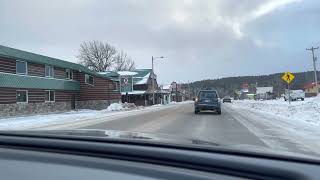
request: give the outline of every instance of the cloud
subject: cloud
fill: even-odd
[[[144,0],[101,1],[95,0],[77,0],[71,1],[57,0],[53,1],[35,0],[23,1],[12,0],[8,1],[0,1],[0,44],[14,47],[75,62],[80,42],[91,40],[99,40],[108,42],[125,51],[136,61],[139,68],[149,68],[151,56],[167,56],[165,60],[157,62],[155,67],[161,82],[195,80],[205,78],[273,72],[287,67],[292,57],[303,60],[304,52],[294,53],[291,49],[312,44],[315,37],[319,37],[318,28],[319,10],[309,8],[315,8],[314,1],[288,0],[165,0],[158,1]],[[301,14],[301,9],[307,12]],[[299,4],[298,8],[294,4]],[[281,64],[275,67],[277,63]]]
[[[250,20],[255,19],[268,14],[280,8],[288,5],[293,3],[302,2],[302,0],[271,0],[273,1],[269,1],[263,4],[249,14],[251,15],[247,18]]]
[[[294,3],[302,2],[302,0],[271,0],[266,2],[259,5],[252,10],[247,12],[244,12],[242,15],[225,19],[220,20],[220,22],[223,22],[232,29],[234,33],[237,38],[241,38],[245,36],[245,32],[244,34],[241,29],[247,24],[257,19],[267,15],[279,9]]]

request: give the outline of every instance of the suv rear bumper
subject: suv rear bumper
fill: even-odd
[[[219,110],[222,108],[218,105],[212,104],[195,104],[195,110],[199,111],[202,110]]]

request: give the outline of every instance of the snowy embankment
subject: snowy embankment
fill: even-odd
[[[275,117],[278,117],[282,119],[286,119],[289,121],[295,121],[298,123],[306,123],[310,125],[320,126],[320,96],[317,97],[307,98],[306,97],[305,101],[294,101],[290,104],[282,99],[272,100],[261,101],[249,100],[237,100],[233,102],[232,107],[234,108],[247,109],[251,111],[258,112]]]
[[[69,123],[71,125],[76,123],[80,123],[91,122],[98,119],[100,120],[113,119],[117,117],[124,117],[141,113],[144,113],[152,111],[160,110],[164,108],[171,107],[177,104],[187,103],[183,102],[181,103],[174,103],[167,105],[158,105],[147,107],[137,107],[133,104],[128,103],[123,104],[113,103],[107,108],[103,110],[86,110],[88,109],[59,113],[55,113],[42,115],[37,115],[14,117],[0,118],[0,130],[12,130],[35,129],[47,129],[51,127],[55,126],[63,128],[67,128]]]
[[[262,101],[244,100],[235,101],[231,104],[225,105],[230,108],[225,109],[231,112],[236,119],[244,125],[269,147],[276,150],[295,152],[310,154],[315,154],[319,155],[320,144],[319,140],[320,134],[319,128],[320,124],[320,95],[319,97],[307,98],[303,101],[295,101],[290,104],[282,99]]]

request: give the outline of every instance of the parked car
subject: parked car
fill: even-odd
[[[200,111],[205,110],[210,110],[215,111],[218,113],[216,114],[221,114],[221,105],[217,91],[213,90],[200,90],[197,97],[196,97],[194,105],[194,110],[195,114],[198,114]]]
[[[300,99],[300,100],[304,101],[305,97],[305,92],[302,90],[290,90],[290,96],[290,100],[295,101]],[[287,90],[286,90],[284,95],[284,99],[285,101],[289,100],[289,91]]]
[[[229,102],[230,104],[232,102],[231,97],[227,96],[226,95],[223,99],[223,103]]]

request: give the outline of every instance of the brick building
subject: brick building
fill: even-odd
[[[11,48],[0,45],[0,117],[6,116],[28,114],[53,112],[54,111],[64,111],[74,109],[80,109],[84,108],[93,109],[101,109],[106,108],[111,102],[119,102],[121,96],[118,88],[118,82],[111,79],[105,76],[92,71],[82,65],[32,53]]]
[[[135,69],[137,70],[129,71],[121,71],[115,72],[111,71],[103,72],[100,73],[114,80],[119,80],[119,76],[123,75],[128,74],[132,76],[133,84],[133,91],[128,93],[122,92],[122,102],[136,103],[134,104],[139,105],[145,106],[154,104],[153,103],[153,92],[154,90],[155,98],[155,104],[160,104],[163,100],[163,93],[160,89],[157,82],[157,77],[156,75],[152,73],[152,69]],[[154,84],[154,89],[153,87]]]

